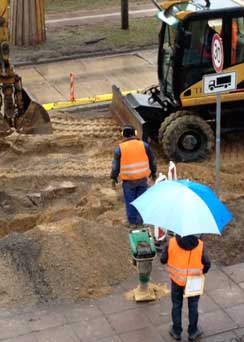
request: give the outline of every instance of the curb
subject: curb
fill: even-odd
[[[107,50],[99,50],[95,52],[86,52],[72,55],[68,56],[64,56],[55,58],[47,59],[43,59],[38,61],[16,62],[13,61],[14,67],[30,66],[35,65],[39,65],[47,63],[53,63],[72,60],[84,58],[91,58],[111,56],[115,55],[132,54],[142,51],[152,50],[153,49],[157,49],[157,45],[150,45],[152,46],[142,47],[136,47],[135,49],[131,48],[132,49],[119,50],[115,50],[111,51]]]
[[[111,102],[112,100],[113,95],[114,94],[110,93],[109,94],[97,95],[93,97],[88,97],[77,99],[73,101],[64,101],[60,102],[43,104],[44,109],[48,111],[55,110],[59,110],[72,107],[76,107],[94,104],[107,102]],[[130,93],[133,94],[141,93],[143,89],[137,89],[139,90],[124,91],[123,90],[122,95],[126,95]]]

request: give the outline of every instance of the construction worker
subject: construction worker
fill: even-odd
[[[118,182],[118,175],[122,180],[122,185],[125,203],[128,222],[132,225],[138,225],[142,224],[142,219],[135,207],[129,203],[146,191],[148,185],[147,180],[149,175],[154,181],[156,178],[156,170],[157,170],[153,154],[148,144],[137,138],[137,133],[134,127],[130,125],[125,125],[122,130],[123,141],[116,147],[112,164],[111,178],[113,188]]]
[[[208,271],[211,266],[210,260],[205,250],[203,242],[197,236],[193,235],[182,237],[176,234],[176,237],[172,237],[164,247],[160,257],[161,264],[168,264],[168,270],[171,281],[172,318],[173,323],[168,333],[176,340],[181,340],[182,326],[182,314],[183,296],[186,284],[187,276],[200,275],[208,272]],[[198,306],[200,295],[188,297],[188,305],[189,319],[188,332],[190,341],[194,341],[203,334],[198,327]]]

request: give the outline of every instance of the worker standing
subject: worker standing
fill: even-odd
[[[168,270],[171,281],[172,318],[173,323],[168,333],[176,340],[181,340],[182,326],[182,314],[183,298],[186,282],[188,276],[200,276],[208,271],[211,266],[210,260],[205,250],[204,245],[202,240],[198,239],[195,235],[191,235],[183,237],[176,235],[176,237],[171,238],[162,251],[160,258],[161,264],[168,264]],[[189,323],[188,328],[189,341],[194,341],[203,334],[198,327],[198,306],[200,295],[195,295],[188,298]]]
[[[148,185],[147,180],[150,175],[154,181],[156,178],[156,172],[157,168],[155,162],[154,156],[148,144],[137,138],[137,133],[134,127],[130,125],[125,125],[122,130],[123,141],[116,147],[112,164],[111,179],[112,177],[112,184],[113,188],[118,182],[118,175],[121,178],[127,216],[128,221],[130,225],[138,225],[142,224],[142,219],[135,207],[129,204],[135,199],[145,192]]]

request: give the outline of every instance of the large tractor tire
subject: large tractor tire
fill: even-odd
[[[185,110],[181,110],[183,111],[179,111],[172,113],[167,117],[165,119],[162,123],[159,130],[158,137],[160,143],[162,142],[164,134],[168,126],[175,120],[180,117],[188,115],[192,115],[194,114]]]
[[[181,116],[172,121],[167,127],[164,133],[162,141],[163,149],[166,156],[171,160],[185,162],[190,162],[205,159],[212,153],[214,145],[214,134],[211,128],[206,121],[199,117],[195,115],[184,115],[186,116]]]

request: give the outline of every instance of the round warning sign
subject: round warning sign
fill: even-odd
[[[212,63],[215,70],[218,73],[222,71],[224,62],[224,53],[222,41],[221,37],[217,34],[214,34],[213,38],[212,39],[211,49],[212,59]]]

